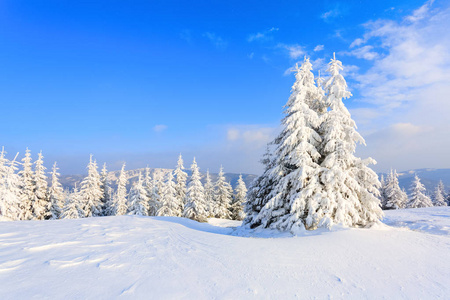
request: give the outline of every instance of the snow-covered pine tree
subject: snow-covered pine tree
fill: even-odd
[[[133,215],[148,216],[149,208],[149,201],[147,192],[143,185],[141,173],[139,173],[138,180],[132,187],[130,191],[129,200],[130,205],[129,206],[129,214]]]
[[[70,191],[65,191],[64,196],[65,194],[64,204],[60,218],[63,219],[73,219],[84,218],[85,215],[83,210],[81,209],[80,204],[79,198],[79,193],[76,184],[72,193],[68,192]]]
[[[410,190],[411,191],[408,204],[407,203],[407,208],[416,208],[429,207],[433,206],[431,199],[425,194],[426,190],[425,186],[421,183],[419,178],[416,174],[415,177],[412,183]]]
[[[171,171],[167,175],[166,183],[162,186],[161,193],[160,206],[157,212],[157,216],[173,216],[180,217],[182,213],[181,208],[182,203],[181,203],[180,199],[177,195],[176,185],[173,179],[173,175]]]
[[[315,210],[314,221],[319,220],[318,225],[330,227],[334,224],[341,224],[345,226],[365,226],[377,221],[383,216],[378,198],[380,183],[376,174],[368,165],[377,163],[371,158],[363,160],[354,156],[357,142],[365,145],[365,141],[356,130],[356,126],[342,100],[350,97],[351,93],[347,89],[346,81],[339,72],[343,69],[341,62],[334,57],[329,64],[328,72],[332,75],[325,84],[326,102],[329,109],[323,116],[320,132],[323,140],[320,149],[323,159],[321,166],[324,170],[321,176],[321,181],[327,196],[321,198]]]
[[[106,163],[104,163],[102,168],[100,177],[102,196],[101,200],[102,206],[102,215],[104,216],[108,216],[113,215],[114,207],[113,209],[112,194],[112,189],[110,180],[108,174]]]
[[[385,209],[386,204],[387,200],[386,195],[386,179],[384,177],[384,175],[381,175],[380,178],[380,205],[382,209]]]
[[[145,184],[147,191],[149,194],[148,199],[149,197],[149,216],[156,216],[158,211],[161,205],[160,201],[161,199],[160,192],[159,188],[161,184],[158,182],[161,180],[157,174],[155,173],[154,172],[153,177],[151,180],[149,170],[147,167],[146,174],[146,184]]]
[[[103,193],[101,188],[102,182],[101,184],[100,176],[97,169],[97,165],[96,161],[92,159],[92,153],[90,156],[90,161],[87,167],[88,171],[88,175],[81,181],[80,197],[83,209],[85,213],[85,217],[94,217],[102,215],[102,201]]]
[[[398,180],[398,175],[395,170],[391,170],[386,180],[385,185],[384,191],[386,200],[384,207],[386,209],[398,209],[405,208],[406,204],[407,204],[408,200],[407,194],[400,188]]]
[[[51,215],[50,212],[50,202],[47,196],[48,195],[47,190],[48,185],[47,182],[47,178],[45,174],[46,169],[43,164],[43,157],[42,152],[38,153],[38,158],[35,162],[35,168],[34,179],[35,185],[34,196],[34,200],[32,203],[34,218],[38,220],[42,220],[49,219]]]
[[[210,175],[209,170],[207,170],[204,187],[205,201],[206,205],[207,217],[214,217],[214,213],[216,209],[216,203],[214,200],[214,186],[211,180],[211,176]]]
[[[183,217],[198,221],[199,222],[206,222],[207,218],[206,203],[204,190],[203,186],[201,182],[201,176],[194,156],[193,162],[191,168],[192,173],[190,179],[187,189],[186,199],[186,203],[184,207]]]
[[[126,214],[128,209],[127,204],[127,193],[126,186],[128,182],[128,178],[127,174],[125,170],[125,163],[124,163],[121,170],[118,180],[118,185],[116,194],[115,194],[113,199],[114,203],[114,215],[124,215]]]
[[[181,205],[180,210],[183,211],[184,205],[186,202],[186,193],[187,189],[186,187],[187,177],[188,177],[187,173],[183,171],[184,169],[182,156],[180,153],[177,163],[176,169],[174,170],[174,174],[176,181],[176,189],[178,201]]]
[[[223,167],[221,166],[215,185],[215,195],[214,195],[216,203],[216,207],[215,216],[216,218],[229,219],[231,218],[230,213],[230,207],[232,200],[232,196],[233,194],[231,185],[226,181],[223,170]]]
[[[51,187],[49,188],[49,192],[48,197],[50,204],[50,215],[51,213],[50,219],[59,219],[63,208],[65,195],[61,184],[60,183],[58,178],[60,174],[58,172],[57,163],[55,162],[52,169]]]
[[[275,165],[275,158],[272,151],[271,146],[273,146],[273,142],[267,145],[266,151],[261,160],[261,162],[264,166],[264,170],[263,174],[256,178],[252,183],[249,189],[247,196],[247,201],[244,207],[244,212],[246,216],[243,222],[243,224],[251,227],[252,228],[256,227],[260,225],[260,221],[255,221],[258,215],[261,210],[270,199],[270,198],[274,184],[274,174],[273,170]]]
[[[443,183],[441,179],[436,187],[433,198],[433,205],[436,206],[447,206],[447,204],[445,200],[445,188]]]
[[[19,177],[15,172],[17,169],[16,162],[17,155],[12,161],[8,161],[4,156],[4,150],[1,154],[0,171],[0,175],[3,177],[0,177],[0,215],[7,218],[11,220],[20,220],[22,214],[20,206],[20,193],[19,186],[20,182]]]
[[[232,203],[231,210],[231,216],[233,220],[243,220],[245,216],[243,209],[243,206],[246,201],[247,189],[245,183],[242,178],[242,175],[240,175],[238,180],[236,189],[235,190],[234,202]]]
[[[285,116],[282,122],[283,130],[275,140],[276,149],[275,153],[276,157],[273,172],[274,184],[270,199],[264,206],[254,221],[260,223],[264,227],[269,227],[296,232],[304,228],[315,229],[320,221],[316,212],[322,197],[323,186],[320,182],[320,169],[319,162],[320,154],[317,148],[320,146],[321,138],[317,131],[321,121],[316,111],[312,109],[319,97],[317,87],[315,86],[311,63],[306,57],[301,67],[297,66],[296,81],[293,86],[291,95],[285,107]]]
[[[20,179],[20,184],[19,186],[21,194],[21,212],[22,210],[21,220],[29,220],[33,219],[32,204],[34,197],[35,184],[34,179],[34,174],[32,168],[32,162],[31,153],[28,147],[25,152],[25,156],[22,160],[22,170],[18,172]]]

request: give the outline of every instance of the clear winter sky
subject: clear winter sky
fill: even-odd
[[[32,150],[33,158],[42,149],[47,167],[57,160],[63,174],[84,173],[91,152],[100,164],[107,162],[111,170],[119,169],[121,163],[126,160],[129,169],[147,166],[173,168],[181,151],[188,167],[194,154],[203,172],[208,168],[215,173],[222,163],[226,172],[260,173],[259,159],[266,143],[276,135],[284,106],[295,78],[289,70],[306,55],[313,61],[315,74],[320,69],[323,75],[333,51],[344,64],[344,73],[354,97],[345,101],[368,145],[358,147],[358,156],[371,156],[379,162],[374,170],[450,167],[450,1],[401,0],[397,1],[219,1],[38,1],[2,0],[0,4],[0,141],[11,158],[18,150],[22,158],[26,146]]]

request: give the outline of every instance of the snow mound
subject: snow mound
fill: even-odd
[[[205,224],[182,218],[166,217],[117,216],[69,220],[2,222],[0,229],[0,299],[54,298],[59,299],[113,299],[119,297],[129,299],[253,299],[334,298],[373,299],[446,298],[450,293],[450,237],[446,234],[435,234],[436,230],[417,232],[409,229],[380,226],[376,229],[338,229],[331,231],[320,231],[297,237],[272,232],[252,232],[236,226],[240,223],[214,219]],[[385,221],[396,227],[403,220],[437,226],[443,230],[449,225],[450,208],[430,208],[388,212]]]

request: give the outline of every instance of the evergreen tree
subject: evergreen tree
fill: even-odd
[[[447,206],[447,204],[445,200],[445,190],[443,182],[441,180],[436,187],[433,199],[433,205],[436,206]]]
[[[59,219],[62,212],[63,207],[64,203],[64,197],[65,197],[63,189],[61,184],[60,183],[58,178],[60,174],[56,171],[58,170],[56,162],[55,162],[53,166],[52,173],[51,186],[49,190],[49,194],[48,197],[50,204],[50,215],[51,213],[50,219]]]
[[[4,156],[4,151],[2,151],[0,161],[0,215],[7,218],[11,220],[20,220],[22,214],[20,206],[19,177],[15,172],[17,169],[16,164],[17,164],[16,160],[17,156],[11,161],[8,161]]]
[[[333,57],[329,65],[328,71],[331,75],[325,85],[325,90],[327,95],[326,102],[329,109],[324,115],[320,129],[320,133],[323,139],[321,148],[322,160],[321,166],[324,170],[320,178],[327,196],[320,199],[317,207],[313,208],[315,212],[313,225],[319,220],[318,225],[329,227],[336,223],[346,226],[366,226],[380,219],[383,215],[378,197],[380,184],[378,177],[367,165],[376,163],[372,158],[362,160],[354,156],[357,142],[365,144],[364,140],[356,130],[356,125],[342,100],[351,96],[344,78],[339,73],[342,69],[342,63]]]
[[[118,180],[118,184],[117,191],[114,197],[114,215],[124,215],[126,214],[128,209],[127,204],[127,193],[126,186],[128,182],[128,178],[125,169],[125,163],[124,163],[121,170]]]
[[[80,201],[79,192],[76,186],[76,184],[72,193],[71,193],[67,191],[64,193],[65,198],[64,200],[64,204],[60,218],[63,219],[73,219],[84,218],[85,214],[83,210],[80,206]]]
[[[34,178],[34,174],[32,168],[32,162],[30,150],[27,148],[25,153],[25,157],[22,160],[22,170],[18,173],[20,178],[20,185],[19,185],[21,197],[21,212],[22,210],[21,220],[29,220],[33,219],[32,204],[34,197],[35,185]]]
[[[195,158],[194,159],[191,168],[192,174],[188,185],[186,197],[187,200],[185,206],[184,205],[183,217],[198,221],[199,222],[206,222],[207,218],[206,203],[204,190],[203,186],[201,182],[201,176]]]
[[[162,186],[161,195],[160,206],[157,212],[157,216],[173,216],[180,217],[182,212],[181,211],[181,203],[180,199],[177,195],[176,185],[173,179],[173,175],[171,171],[167,175],[167,179],[166,183]]]
[[[238,180],[236,189],[235,190],[235,194],[234,201],[231,208],[231,215],[232,219],[237,220],[243,220],[245,216],[243,209],[243,205],[246,201],[247,189],[245,183],[242,178],[242,175],[240,175]]]
[[[224,176],[223,167],[221,166],[215,186],[215,197],[216,205],[215,218],[231,219],[230,212],[230,207],[232,200],[232,189],[230,184],[226,181]]]
[[[138,181],[134,184],[130,191],[130,196],[129,214],[133,215],[148,216],[149,208],[149,201],[147,192],[144,187],[142,182],[141,173],[139,173]]]
[[[405,207],[408,201],[408,198],[405,192],[400,189],[398,179],[398,175],[395,170],[391,170],[387,178],[385,186],[385,192],[386,200],[385,209],[400,209]]]
[[[312,109],[319,97],[317,87],[315,86],[311,63],[306,58],[300,69],[297,66],[296,81],[292,88],[292,93],[285,107],[285,117],[282,121],[283,128],[281,133],[275,140],[276,149],[275,153],[276,157],[272,173],[275,174],[273,189],[269,199],[253,222],[260,222],[263,227],[271,227],[286,230],[296,231],[303,228],[314,229],[319,221],[316,211],[319,202],[322,197],[323,187],[320,182],[319,152],[317,148],[320,146],[321,138],[317,132],[320,122],[317,112]]]
[[[102,215],[105,216],[109,216],[114,214],[113,204],[112,197],[112,189],[110,180],[108,174],[106,163],[104,163],[103,166],[100,177],[102,196],[101,200],[102,206]]]
[[[206,208],[208,218],[209,217],[214,217],[214,213],[216,209],[214,198],[214,186],[213,186],[209,172],[209,170],[207,170],[205,181],[204,189]]]
[[[160,188],[160,184],[159,182],[160,180],[156,174],[156,172],[153,176],[153,179],[150,178],[149,171],[146,170],[146,183],[145,185],[149,194],[148,199],[149,197],[149,216],[156,216],[159,208],[161,207],[160,200],[161,200],[159,186]]]
[[[382,176],[381,174],[380,181],[380,207],[381,205],[382,209],[385,209],[387,200],[386,193],[386,181],[383,174]]]
[[[176,195],[178,199],[178,202],[182,204],[181,205],[180,210],[183,211],[184,204],[186,203],[186,187],[187,177],[188,177],[187,173],[183,171],[185,169],[183,165],[183,160],[181,155],[180,153],[178,160],[176,168],[174,172],[174,175],[176,179]]]
[[[88,171],[88,174],[81,183],[80,196],[81,201],[85,217],[94,217],[102,215],[102,202],[103,192],[101,188],[102,184],[100,178],[100,176],[97,170],[97,165],[96,161],[92,159],[92,155],[90,155],[90,161],[87,167]]]
[[[407,206],[407,208],[416,208],[429,207],[433,206],[433,205],[429,197],[425,194],[426,190],[425,186],[421,183],[419,178],[416,174],[415,177],[411,186],[410,190],[411,192]]]
[[[49,219],[51,215],[50,212],[50,206],[51,204],[47,196],[48,195],[47,190],[47,178],[45,174],[46,169],[43,164],[43,156],[41,151],[38,155],[38,160],[35,161],[35,168],[34,179],[35,185],[34,196],[34,200],[32,203],[34,218],[38,220],[42,220]]]

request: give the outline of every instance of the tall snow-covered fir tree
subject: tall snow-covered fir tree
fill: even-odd
[[[80,196],[81,201],[83,210],[85,213],[85,217],[93,217],[102,215],[102,201],[103,193],[101,188],[102,184],[100,178],[100,176],[97,170],[97,165],[96,161],[92,159],[92,155],[90,155],[90,161],[87,167],[88,171],[88,175],[83,180],[81,183]]]
[[[215,185],[215,193],[214,198],[215,196],[216,207],[215,216],[216,218],[229,219],[231,218],[230,213],[230,207],[232,200],[233,193],[231,185],[226,181],[223,170],[223,167],[221,166]]]
[[[129,204],[128,211],[129,209],[129,214],[133,215],[148,216],[149,208],[149,200],[147,192],[143,185],[141,173],[139,173],[138,180],[139,181],[135,182],[130,191],[129,198]]]
[[[177,163],[176,169],[174,170],[174,174],[176,181],[176,194],[178,199],[181,204],[180,210],[183,211],[184,204],[186,203],[186,193],[187,189],[186,187],[187,177],[188,177],[187,173],[183,171],[184,169],[182,156],[180,153]]]
[[[128,177],[126,172],[125,169],[125,163],[124,163],[121,170],[120,174],[118,178],[118,185],[116,194],[114,196],[113,201],[114,211],[114,215],[124,215],[126,214],[128,210],[127,203],[127,193],[126,186],[128,181]]]
[[[160,180],[159,176],[155,173],[153,174],[153,178],[150,178],[150,172],[148,168],[146,169],[145,186],[146,188],[148,193],[149,203],[149,215],[152,216],[156,216],[159,208],[160,208],[161,204],[160,202],[161,198],[160,193],[161,191],[159,190],[160,184],[159,182]]]
[[[380,206],[383,208],[381,209],[385,209],[386,201],[387,203],[386,192],[386,180],[384,176],[385,175],[381,175],[380,180],[380,189],[379,187],[380,194]]]
[[[257,217],[253,219],[253,223],[260,224],[264,227],[269,227],[296,232],[300,229],[314,229],[320,222],[316,211],[323,196],[323,187],[320,181],[320,171],[319,160],[321,156],[317,148],[320,146],[321,138],[317,131],[320,124],[320,119],[316,111],[311,108],[320,100],[318,90],[314,82],[314,76],[311,71],[313,66],[306,57],[300,69],[297,66],[296,81],[292,88],[292,93],[285,107],[285,116],[282,121],[283,129],[274,142],[276,146],[274,166],[272,171],[274,182],[269,200],[260,211]]]
[[[245,183],[242,178],[242,175],[240,175],[237,183],[237,187],[235,189],[235,193],[234,200],[231,207],[231,216],[233,220],[243,220],[245,216],[243,208],[243,206],[246,201],[247,189]]]
[[[380,183],[376,174],[368,165],[377,163],[371,158],[363,160],[354,156],[357,142],[365,145],[365,141],[356,130],[356,126],[342,100],[348,98],[352,95],[347,89],[346,81],[339,72],[343,69],[341,62],[333,57],[329,65],[328,71],[331,76],[325,84],[326,98],[326,103],[329,109],[323,116],[319,132],[323,138],[320,149],[322,156],[321,166],[324,170],[321,175],[321,181],[324,187],[325,195],[318,203],[315,211],[313,224],[318,221],[317,225],[330,227],[334,224],[340,224],[346,226],[365,226],[377,221],[383,216],[378,198]]]
[[[71,193],[67,191],[63,194],[65,195],[64,203],[61,216],[59,217],[62,219],[73,219],[84,218],[85,216],[84,212],[80,206],[80,201],[79,192],[76,185],[75,186],[73,192]]]
[[[64,197],[65,197],[63,188],[59,181],[59,175],[57,165],[57,163],[55,162],[52,169],[51,186],[49,190],[48,198],[50,203],[50,215],[51,213],[50,219],[59,219],[62,212],[63,207],[64,203]]]
[[[113,215],[113,211],[112,192],[113,192],[108,174],[106,163],[104,163],[102,168],[100,177],[102,196],[101,200],[102,208],[102,215],[104,216],[108,216]]]
[[[208,169],[205,178],[204,190],[206,207],[207,215],[209,217],[214,217],[214,213],[216,209],[216,203],[214,200],[214,186],[212,182],[209,171]]]
[[[443,183],[441,179],[436,187],[433,197],[433,205],[436,206],[447,206],[447,204],[445,200],[445,188]]]
[[[173,173],[169,172],[167,175],[167,179],[165,183],[162,187],[161,192],[160,206],[157,212],[157,216],[173,216],[180,217],[182,213],[181,209],[182,205],[180,198],[177,195],[176,185],[173,179]]]
[[[186,203],[184,207],[183,217],[198,221],[199,222],[206,222],[207,218],[206,203],[204,190],[203,186],[201,182],[201,176],[195,158],[194,159],[191,168],[192,173],[187,189],[186,199]]]
[[[416,208],[429,207],[433,206],[431,199],[425,194],[426,190],[425,186],[420,182],[420,178],[416,175],[411,185],[410,191],[411,191],[408,204],[407,203],[407,208]]]
[[[32,204],[35,197],[34,192],[35,188],[34,175],[32,168],[32,162],[31,153],[28,147],[25,152],[25,156],[22,160],[22,170],[18,172],[20,179],[21,203],[21,209],[22,213],[21,220],[29,220],[33,219]]]
[[[20,204],[20,196],[19,183],[20,185],[19,176],[15,172],[17,169],[16,162],[17,155],[12,161],[8,161],[4,156],[4,151],[2,151],[0,161],[0,215],[7,218],[11,220],[20,220],[22,215]]]
[[[385,199],[384,209],[398,209],[405,208],[406,204],[407,204],[408,200],[407,194],[400,188],[398,180],[398,175],[395,170],[391,170],[386,179],[384,190],[386,201]]]
[[[47,189],[48,185],[47,182],[47,178],[45,174],[46,169],[43,164],[43,156],[41,151],[38,155],[38,158],[35,162],[35,169],[34,178],[35,186],[34,197],[34,201],[32,202],[34,218],[38,220],[42,220],[49,219],[51,215],[50,212],[50,203],[47,196]]]

